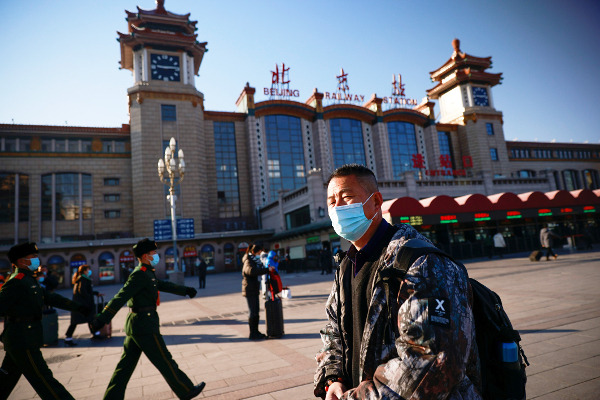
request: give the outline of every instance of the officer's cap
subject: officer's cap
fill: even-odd
[[[7,255],[9,259],[12,264],[16,264],[18,259],[25,257],[29,255],[38,253],[38,249],[36,243],[32,242],[28,242],[20,244],[11,247]]]
[[[154,241],[147,238],[141,240],[135,245],[133,247],[133,251],[136,257],[139,258],[143,256],[145,254],[154,250],[157,250],[158,247]]]

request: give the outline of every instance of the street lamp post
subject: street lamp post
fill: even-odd
[[[162,158],[158,160],[158,174],[161,182],[169,187],[169,194],[166,199],[170,201],[174,259],[174,270],[171,274],[170,279],[173,283],[184,284],[183,272],[179,268],[177,252],[177,228],[175,208],[176,195],[175,194],[175,186],[181,183],[184,177],[185,169],[185,164],[183,150],[180,148],[176,157],[176,140],[173,136],[165,150],[164,157],[164,161]],[[179,162],[178,167],[176,158]]]

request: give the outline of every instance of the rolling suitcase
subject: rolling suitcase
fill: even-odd
[[[266,318],[266,329],[268,337],[279,337],[283,336],[284,332],[284,326],[282,306],[282,302],[280,298],[276,297],[273,299],[269,299],[265,302]]]
[[[100,330],[100,335],[106,338],[110,338],[112,335],[112,321],[107,324],[104,325]],[[103,296],[96,296],[97,301],[96,302],[96,312],[98,313],[102,312],[107,303],[104,300]]]
[[[542,256],[542,251],[538,250],[534,250],[529,256],[530,261],[534,262],[535,261],[539,261]]]
[[[58,340],[58,312],[54,309],[45,309],[42,314],[42,323],[43,345],[48,346],[57,344]]]

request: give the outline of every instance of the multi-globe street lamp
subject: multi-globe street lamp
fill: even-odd
[[[184,280],[183,273],[179,267],[177,249],[177,225],[175,209],[175,203],[176,199],[175,190],[175,186],[181,183],[184,177],[185,169],[184,153],[180,148],[176,156],[177,142],[173,136],[165,150],[164,157],[158,160],[158,174],[161,182],[169,187],[169,194],[166,199],[170,202],[174,260],[174,269],[169,279],[178,284],[183,284]]]

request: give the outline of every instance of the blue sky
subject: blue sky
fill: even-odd
[[[340,67],[347,71],[350,92],[370,97],[374,93],[381,97],[390,95],[392,74],[401,74],[407,97],[421,100],[433,85],[428,74],[443,64],[452,54],[451,40],[460,38],[462,51],[481,57],[492,56],[493,65],[489,72],[503,73],[503,83],[493,88],[495,107],[504,113],[504,132],[507,140],[600,143],[600,131],[596,122],[600,109],[595,99],[600,91],[600,2],[592,0],[566,1],[562,0],[446,1],[435,0],[327,1],[304,0],[270,1],[231,1],[165,0],[166,9],[179,14],[191,13],[190,19],[198,21],[198,40],[209,43],[195,86],[205,95],[205,109],[217,111],[234,111],[236,101],[246,82],[257,89],[256,101],[265,100],[262,89],[270,86],[271,73],[276,64],[290,66],[290,87],[300,91],[300,101],[305,101],[316,87],[322,92],[335,90]],[[1,26],[0,62],[0,123],[116,127],[128,122],[126,89],[133,84],[131,71],[119,70],[120,51],[116,31],[127,32],[124,10],[155,9],[153,0],[60,0],[0,1]]]

